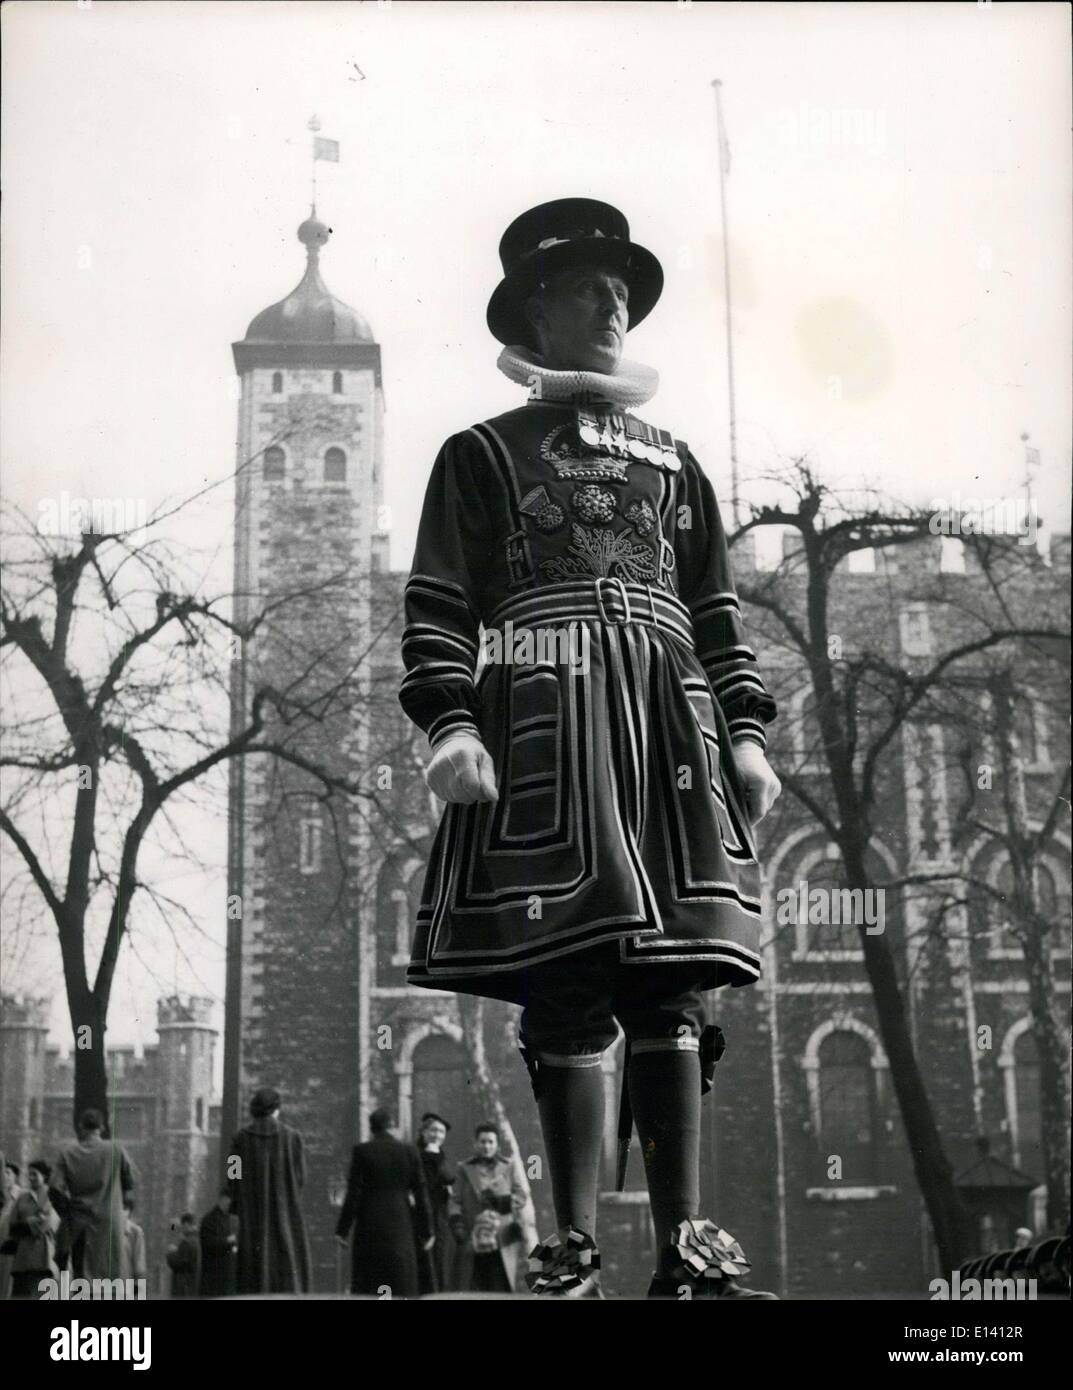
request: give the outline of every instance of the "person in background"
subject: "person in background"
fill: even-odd
[[[36,1299],[41,1296],[40,1281],[57,1276],[54,1257],[55,1237],[61,1219],[51,1204],[48,1191],[50,1168],[45,1160],[37,1159],[28,1165],[28,1187],[16,1197],[9,1228],[10,1236],[15,1242],[15,1251],[11,1258],[12,1284],[10,1296],[14,1299]]]
[[[10,1230],[10,1225],[17,1199],[22,1190],[19,1185],[20,1168],[14,1163],[5,1161],[0,1169],[0,1300],[11,1296],[11,1269],[15,1246]]]
[[[337,1228],[337,1239],[344,1244],[353,1231],[351,1293],[382,1296],[386,1287],[393,1298],[417,1296],[419,1289],[418,1264],[414,1233],[425,1251],[432,1249],[434,1239],[427,1191],[420,1157],[415,1146],[394,1137],[392,1115],[385,1109],[376,1109],[370,1117],[371,1140],[354,1147],[345,1198]]]
[[[234,1294],[236,1285],[237,1220],[231,1215],[231,1200],[228,1187],[223,1187],[218,1195],[216,1204],[202,1219],[200,1225],[201,1262],[199,1291],[202,1298],[230,1296]]]
[[[460,1288],[467,1291],[509,1293],[524,1287],[527,1251],[535,1244],[530,1196],[519,1164],[501,1153],[499,1129],[489,1122],[476,1127],[474,1155],[458,1165],[458,1177],[449,1204],[449,1224],[460,1249],[458,1270]]]
[[[147,1265],[145,1235],[142,1227],[133,1219],[134,1203],[133,1195],[127,1193],[124,1197],[124,1208],[126,1216],[126,1239],[127,1277],[136,1280],[148,1280]]]
[[[127,1277],[124,1198],[134,1190],[134,1172],[129,1159],[119,1142],[102,1137],[104,1122],[100,1111],[92,1108],[85,1110],[79,1120],[79,1139],[69,1141],[63,1148],[54,1167],[50,1184],[55,1204],[62,1215],[61,1242],[64,1251],[70,1253],[71,1271],[75,1277],[110,1278]]]
[[[196,1297],[198,1292],[199,1250],[197,1223],[193,1213],[187,1212],[181,1216],[177,1241],[167,1248],[166,1260],[172,1272],[171,1293],[172,1298],[185,1298]]]
[[[307,1293],[310,1286],[310,1252],[301,1205],[305,1176],[302,1135],[279,1119],[281,1099],[275,1088],[259,1088],[250,1102],[251,1119],[233,1139],[228,1154],[229,1190],[232,1208],[238,1219],[237,1293]]]
[[[444,1145],[451,1125],[434,1111],[422,1115],[418,1144],[430,1204],[432,1228],[435,1243],[431,1250],[419,1249],[419,1288],[422,1295],[451,1289],[451,1246],[448,1204],[455,1179],[455,1175],[444,1152]]]

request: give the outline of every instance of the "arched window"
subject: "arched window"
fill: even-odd
[[[810,686],[805,686],[792,696],[789,703],[790,729],[797,770],[813,772],[821,770],[824,765],[824,749],[816,705],[816,696]]]
[[[1043,1179],[1041,1136],[1039,1060],[1036,1045],[1030,1030],[1026,1029],[1017,1037],[1014,1047],[1013,1115],[1009,1116],[1014,1138],[1014,1163],[1029,1175]]]
[[[797,929],[795,936],[798,956],[805,958],[816,953],[851,952],[855,959],[861,952],[859,925],[868,923],[865,911],[868,906],[861,890],[855,895],[843,888],[844,877],[840,860],[828,857],[807,870],[801,880],[805,886],[803,898],[800,881],[797,886],[797,895],[792,905]],[[840,955],[832,958],[845,960],[852,957]]]
[[[333,372],[332,385],[333,394],[342,394],[343,390],[343,377],[342,372],[337,370]]]
[[[285,476],[285,452],[281,447],[273,445],[267,448],[264,453],[263,460],[263,476],[266,481],[282,481]]]
[[[324,482],[346,482],[346,469],[347,461],[345,452],[340,448],[334,446],[327,449],[324,456]]]
[[[432,1111],[446,1118],[452,1124],[451,1155],[461,1157],[466,1154],[474,1125],[485,1118],[478,1106],[469,1077],[469,1072],[461,1045],[444,1034],[432,1033],[418,1043],[412,1054],[412,1123],[416,1134],[422,1114]]]
[[[273,373],[272,380],[272,393],[277,394],[282,393],[283,387],[283,374],[278,371]]]
[[[819,1072],[820,1148],[824,1162],[836,1155],[841,1159],[841,1181],[855,1186],[877,1181],[877,1146],[878,1136],[876,1082],[868,1040],[855,1032],[840,1030],[831,1032],[821,1043],[819,1053]]]
[[[196,1106],[195,1125],[198,1130],[204,1130],[204,1098],[198,1097],[196,1101]]]
[[[39,1114],[38,1101],[37,1097],[31,1097],[29,1105],[29,1129],[37,1129],[39,1120]]]
[[[988,942],[988,955],[994,958],[1019,958],[1023,953],[1018,926],[1012,865],[1006,860],[992,880],[993,892],[988,893],[981,915]],[[1052,927],[1051,951],[1066,951],[1064,927],[1069,911],[1069,894],[1059,892],[1054,875],[1047,865],[1041,863],[1036,865],[1036,883],[1037,903],[1040,914]],[[1032,930],[1029,922],[1020,925],[1020,930]]]

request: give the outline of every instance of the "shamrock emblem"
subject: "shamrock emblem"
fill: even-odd
[[[643,536],[649,535],[655,527],[656,521],[655,512],[647,500],[639,499],[630,502],[625,510],[625,516],[632,524],[638,535]]]

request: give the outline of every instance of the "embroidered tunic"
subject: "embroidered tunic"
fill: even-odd
[[[573,405],[540,401],[453,435],[441,448],[428,486],[406,600],[401,704],[435,747],[459,729],[478,734],[495,762],[498,801],[448,805],[432,844],[407,980],[421,986],[525,1002],[525,967],[613,938],[629,964],[694,961],[710,965],[704,988],[753,983],[759,976],[760,871],[731,739],[765,743],[765,726],[777,712],[744,635],[719,511],[711,485],[684,443],[657,460],[594,455],[583,446]]]

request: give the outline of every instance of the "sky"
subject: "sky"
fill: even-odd
[[[642,415],[688,441],[725,498],[729,490],[726,320],[713,79],[721,79],[731,161],[726,187],[739,451],[745,500],[763,500],[771,468],[804,452],[832,482],[876,486],[908,501],[1017,495],[1024,484],[1023,432],[1041,455],[1033,489],[1044,524],[1067,530],[1070,454],[1071,173],[1068,9],[1062,5],[479,3],[13,3],[3,6],[2,492],[31,513],[62,493],[145,498],[150,509],[225,478],[234,466],[236,383],[230,349],[255,314],[296,285],[305,264],[294,230],[310,208],[310,115],[341,148],[341,163],[318,165],[318,210],[334,231],[320,264],[331,291],[366,315],[383,349],[387,487],[394,567],[409,567],[425,476],[445,435],[520,403],[519,390],[498,373],[483,311],[499,276],[498,239],[513,216],[542,200],[578,194],[613,202],[666,269],[659,306],[628,339],[627,356],[659,368],[662,388]],[[216,867],[183,888],[206,933],[184,958],[148,947],[149,963],[124,957],[110,1039],[151,1041],[152,1001],[164,985],[223,997],[223,809],[198,831]],[[198,515],[196,540],[225,590],[233,531],[230,486],[221,485]],[[27,967],[27,986],[56,978],[56,1038],[64,1031],[57,963],[44,940]]]

